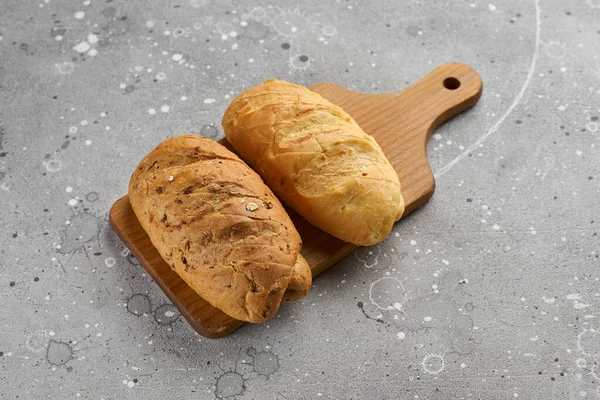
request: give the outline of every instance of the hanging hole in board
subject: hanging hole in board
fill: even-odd
[[[461,82],[457,79],[453,77],[448,77],[443,81],[443,85],[446,89],[451,90],[455,90],[459,88],[461,84]]]

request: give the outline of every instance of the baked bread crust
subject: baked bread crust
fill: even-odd
[[[196,135],[172,137],[162,142],[141,161],[130,179],[129,196],[132,207],[140,223],[161,255],[171,267],[190,287],[211,304],[234,318],[250,322],[265,322],[276,313],[282,300],[297,300],[308,293],[311,283],[311,270],[300,254],[301,239],[292,222],[279,201],[256,173],[234,154],[216,142]]]
[[[260,85],[246,90],[234,99],[224,114],[222,124],[226,137],[238,154],[259,174],[278,197],[311,223],[324,231],[345,241],[359,245],[371,245],[384,240],[391,231],[393,224],[403,215],[404,207],[398,176],[374,138],[366,134],[345,111],[307,88],[279,80],[269,80]]]

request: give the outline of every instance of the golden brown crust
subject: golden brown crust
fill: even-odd
[[[309,265],[302,255],[299,255],[296,263],[292,269],[292,273],[290,279],[289,284],[282,300],[286,302],[295,301],[305,296],[308,292],[312,283],[312,274]]]
[[[405,210],[397,174],[374,139],[365,133],[351,117],[339,107],[304,87],[277,80],[270,80],[244,92],[234,99],[226,111],[222,123],[226,137],[239,155],[262,176],[274,193],[312,224],[340,239],[359,245],[371,245],[383,240],[390,232],[395,221],[399,219]]]
[[[293,296],[307,293],[311,285],[310,270],[295,268],[300,259],[301,238],[281,204],[256,173],[234,154],[214,141],[193,135],[172,137],[161,143],[141,161],[131,178],[129,186],[129,196],[132,207],[140,223],[161,255],[188,285],[214,306],[236,319],[252,322],[264,322],[276,313],[286,290],[292,281]],[[297,273],[305,274],[298,280]]]

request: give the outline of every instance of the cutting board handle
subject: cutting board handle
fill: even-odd
[[[448,63],[440,66],[414,84],[400,91],[381,94],[371,94],[354,92],[330,83],[320,83],[310,88],[333,103],[340,106],[352,116],[364,131],[375,138],[398,173],[402,187],[402,192],[406,205],[405,216],[425,203],[432,197],[435,187],[435,180],[427,159],[426,146],[431,133],[442,123],[473,106],[482,94],[482,80],[478,73],[467,65],[459,63]]]
[[[423,138],[423,145],[426,145],[428,139],[431,134],[439,125],[474,105],[481,96],[483,86],[481,77],[475,70],[467,65],[458,63],[447,63],[437,68],[409,88],[393,93],[394,97],[400,95],[404,98],[411,98],[413,105],[423,111],[417,114],[422,116],[420,123],[426,124],[427,128],[421,132],[425,131],[427,136]]]

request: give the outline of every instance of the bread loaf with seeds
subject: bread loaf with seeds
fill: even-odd
[[[256,173],[234,154],[218,143],[194,134],[170,138],[162,142],[139,163],[129,182],[129,197],[132,207],[141,225],[162,257],[181,278],[204,299],[235,319],[251,322],[265,322],[277,312],[281,302],[299,299],[308,293],[311,283],[311,270],[300,253],[301,239],[292,222],[279,201]]]

